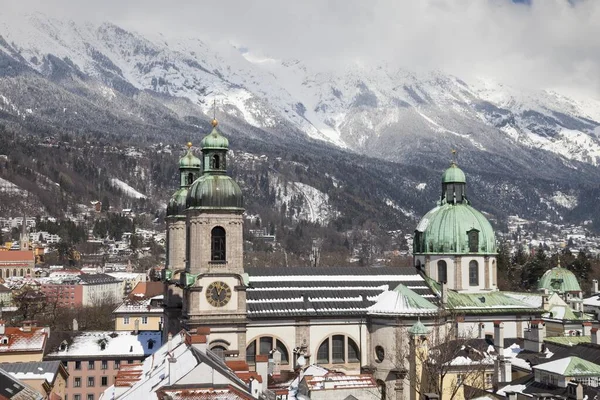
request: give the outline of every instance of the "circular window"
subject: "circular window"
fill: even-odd
[[[375,349],[375,353],[376,359],[378,362],[382,362],[384,359],[385,355],[385,351],[383,347],[381,346],[376,346]]]

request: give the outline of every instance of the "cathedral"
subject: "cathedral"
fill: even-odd
[[[404,353],[411,338],[433,331],[475,338],[523,338],[532,320],[539,319],[544,312],[542,297],[499,291],[497,287],[496,244],[494,232],[489,222],[468,200],[466,175],[456,164],[452,163],[442,176],[440,198],[436,207],[424,216],[414,230],[414,266],[401,268],[376,268],[345,266],[329,268],[301,267],[243,268],[243,194],[239,186],[227,173],[228,139],[219,132],[217,120],[213,120],[211,133],[202,139],[200,159],[194,155],[189,144],[187,153],[179,160],[180,178],[179,188],[169,201],[167,211],[167,261],[163,276],[164,288],[164,337],[182,330],[210,329],[209,349],[225,359],[244,360],[252,367],[259,355],[277,354],[276,364],[279,370],[294,370],[301,357],[309,363],[349,373],[368,371],[376,378],[382,392],[402,391],[409,383],[405,373],[410,366]]]

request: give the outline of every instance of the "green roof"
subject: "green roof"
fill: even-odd
[[[551,292],[563,293],[573,291],[581,291],[581,288],[577,279],[573,272],[561,267],[555,267],[545,272],[538,282],[538,289],[547,289]]]
[[[438,307],[410,289],[403,284],[399,284],[394,290],[385,292],[380,295],[376,303],[370,306],[368,310],[369,314],[402,315],[431,315],[438,312]]]
[[[451,204],[445,203],[434,208],[423,217],[417,226],[414,239],[414,254],[495,254],[497,250],[494,230],[488,220],[478,211],[466,203]],[[478,237],[477,252],[470,252],[468,232],[476,229]]]
[[[191,150],[192,143],[188,143],[187,146],[188,146],[188,150],[186,154],[179,160],[179,165],[180,169],[200,169],[201,167],[201,160],[194,155]]]
[[[565,346],[572,346],[584,343],[591,343],[591,336],[558,336],[554,337],[548,337],[544,338],[544,342],[547,342]]]
[[[529,304],[507,295],[500,291],[490,291],[474,293],[463,293],[448,289],[446,308],[460,313],[477,314],[488,314],[519,313],[544,312],[543,309],[533,307]],[[441,296],[441,287],[439,283],[428,277],[424,277],[426,281],[432,289],[436,295]]]
[[[600,365],[591,362],[574,356],[572,356],[533,366],[533,369],[541,370],[555,373],[567,377],[577,377],[600,376]]]
[[[408,333],[412,335],[427,335],[429,332],[429,330],[419,319],[412,327],[408,329]]]
[[[242,192],[238,184],[230,177],[226,175],[215,175],[205,174],[196,180],[190,188],[187,197],[186,204],[188,208],[232,210],[243,211],[243,197]]]
[[[466,183],[466,177],[463,171],[453,162],[452,165],[443,173],[442,178],[442,183]]]
[[[593,318],[582,312],[577,312],[570,307],[559,295],[558,293],[554,292],[548,299],[548,312],[542,316],[545,318],[563,321],[586,321],[593,320]]]
[[[169,201],[167,207],[167,211],[166,216],[184,216],[186,208],[186,201],[188,189],[184,187],[177,190],[173,195]]]
[[[228,139],[220,134],[216,128],[216,124],[211,133],[206,136],[202,139],[201,144],[202,150],[219,149],[228,149],[229,145]]]

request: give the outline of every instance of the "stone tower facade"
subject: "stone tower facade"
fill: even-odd
[[[181,330],[181,319],[183,300],[183,290],[172,283],[179,282],[181,273],[185,271],[186,261],[186,218],[185,214],[187,194],[190,186],[201,174],[201,160],[193,155],[191,150],[192,144],[188,143],[188,152],[179,160],[180,180],[180,187],[173,195],[168,203],[166,220],[167,232],[166,266],[163,274],[164,290],[164,310],[163,339],[167,338],[169,333],[174,334]]]
[[[187,195],[185,228],[186,246],[186,258],[185,272],[180,277],[180,285],[183,289],[182,327],[189,330],[209,326],[211,333],[209,347],[218,352],[223,352],[230,358],[245,359],[247,317],[246,312],[246,285],[243,267],[243,198],[241,190],[235,181],[227,175],[227,162],[228,140],[217,131],[217,122],[213,120],[213,131],[202,140],[202,175],[190,187]]]

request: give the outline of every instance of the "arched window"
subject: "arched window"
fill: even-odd
[[[27,272],[27,276],[30,276],[31,274],[31,270],[29,269],[28,268],[26,274]]]
[[[151,340],[148,340],[147,344],[149,345],[147,346],[149,350],[153,349],[155,342],[154,340],[150,339]]]
[[[17,269],[13,269],[13,277],[16,277],[17,275]]]
[[[7,269],[5,271],[5,277],[8,278],[10,277],[10,271],[11,270]]]
[[[219,155],[215,155],[217,154],[213,155],[212,160],[211,158],[212,169],[216,169],[216,170],[220,169],[220,159]]]
[[[19,272],[19,274],[22,278],[24,275],[24,269],[20,269]]]
[[[187,184],[191,186],[194,181],[194,177],[193,173],[188,173],[187,178]]]
[[[322,364],[355,363],[360,363],[360,351],[356,342],[352,339],[344,335],[333,335],[323,341],[319,347],[317,353],[317,363]]]
[[[270,355],[275,349],[278,350],[281,355],[281,364],[289,364],[289,351],[283,342],[275,337],[268,336],[264,336],[251,341],[247,346],[246,351],[246,359],[249,364],[254,364],[256,355]]]
[[[415,267],[416,265],[416,269],[420,271],[421,269],[421,262],[420,260],[416,260]]]
[[[211,349],[212,352],[220,358],[223,359],[225,358],[225,351],[227,351],[227,350],[224,346],[220,345],[216,345],[218,346],[213,346]]]
[[[468,238],[469,252],[478,252],[479,242],[479,231],[475,229],[471,229],[471,230],[467,232]]]
[[[438,282],[442,283],[446,283],[447,281],[447,265],[446,261],[442,260],[437,261],[438,275]]]
[[[473,260],[469,262],[469,284],[472,286],[478,286],[479,284],[479,269],[478,262],[474,260]]]
[[[211,261],[226,261],[226,233],[224,228],[218,226],[213,228],[211,232]]]

